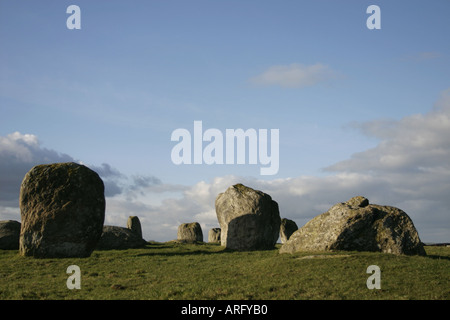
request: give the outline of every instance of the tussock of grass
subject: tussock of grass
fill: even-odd
[[[450,299],[450,248],[426,246],[427,256],[398,256],[389,254],[362,252],[348,252],[279,254],[278,249],[261,251],[239,252],[228,251],[216,244],[186,244],[174,242],[160,243],[153,242],[141,249],[94,251],[90,258],[66,259],[37,259],[19,256],[15,250],[0,250],[0,299],[177,299],[215,300],[220,299],[275,299],[279,300],[300,299]],[[66,285],[67,277],[66,268],[74,264],[81,268],[81,289],[69,290]],[[378,265],[381,270],[381,289],[369,290],[365,283],[369,276],[366,272],[368,265]]]

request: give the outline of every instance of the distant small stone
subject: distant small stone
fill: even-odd
[[[142,229],[140,221],[138,217],[136,216],[130,216],[127,221],[127,228],[131,230],[133,232],[139,237],[142,238]]]
[[[100,239],[97,244],[96,249],[101,250],[119,250],[136,248],[140,248],[146,245],[146,241],[144,240],[131,230],[127,228],[116,226],[103,226],[103,232]]]
[[[283,218],[282,220],[281,218],[280,233],[280,238],[282,243],[283,243],[287,242],[290,237],[294,232],[298,230],[298,227],[295,221],[289,219]]]
[[[19,250],[19,245],[20,231],[21,225],[19,222],[12,220],[5,220],[0,222],[0,249],[7,250]]]
[[[181,224],[178,228],[177,236],[177,240],[181,241],[192,242],[203,242],[203,235],[201,227],[199,223],[198,222],[194,222],[192,223],[187,223]]]
[[[211,243],[220,243],[221,239],[221,229],[219,228],[213,228],[209,230],[208,237],[208,242]]]

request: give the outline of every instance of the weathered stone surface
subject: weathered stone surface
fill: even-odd
[[[395,207],[370,204],[365,197],[355,197],[344,203],[339,203],[333,206],[326,212],[315,217],[293,234],[290,238],[280,249],[280,253],[291,253],[299,251],[346,250],[365,251],[374,251],[397,254],[414,255],[426,255],[422,243],[411,219],[405,212]]]
[[[140,221],[138,217],[136,216],[129,216],[128,220],[127,221],[127,228],[136,233],[138,237],[142,238],[142,229]]]
[[[5,220],[0,222],[0,249],[7,250],[19,250],[19,245],[20,231],[21,225],[19,222],[12,220]]]
[[[346,202],[347,205],[351,207],[365,207],[369,205],[369,200],[366,198],[362,196],[355,196]]]
[[[21,225],[20,246],[20,253],[24,255],[44,258],[59,257],[89,257],[101,236],[105,213],[104,184],[98,174],[85,166],[70,162],[35,166],[26,174],[21,185],[20,194]]]
[[[234,250],[256,250],[273,248],[278,240],[281,222],[278,205],[268,194],[253,189],[240,184],[229,187],[224,193],[219,194],[216,199],[215,204],[217,217],[221,228],[221,245]]]
[[[208,237],[208,242],[211,243],[215,243],[219,242],[220,244],[221,238],[221,229],[219,228],[213,228],[209,230]]]
[[[203,235],[201,227],[199,223],[198,222],[195,222],[191,223],[187,223],[181,224],[178,228],[177,236],[177,240],[189,242],[203,242]]]
[[[282,243],[288,242],[287,241],[294,232],[298,230],[298,227],[295,221],[289,219],[283,218],[282,220],[281,218],[280,234],[280,238]]]
[[[121,227],[117,226],[103,226],[103,232],[99,241],[97,244],[96,249],[101,250],[118,250],[135,248],[139,248],[145,246],[146,242],[145,240],[133,231],[128,228]]]

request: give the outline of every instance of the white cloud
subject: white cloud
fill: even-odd
[[[327,66],[319,63],[312,65],[305,65],[294,63],[289,65],[278,65],[268,68],[265,72],[250,79],[250,82],[259,85],[275,85],[283,87],[298,88],[315,85],[319,83],[333,79],[337,74]]]
[[[419,173],[429,170],[435,170],[440,167],[445,171],[450,169],[450,130],[450,90],[446,90],[431,112],[424,115],[418,114],[406,117],[398,121],[372,121],[358,126],[364,133],[382,139],[376,147],[353,155],[350,159],[342,161],[327,168],[328,171],[351,172],[375,172],[379,174],[390,172],[400,172]]]
[[[18,202],[20,185],[24,176],[34,165],[55,162],[62,162],[75,161],[69,155],[57,153],[56,151],[47,149],[40,146],[37,136],[30,134],[22,134],[19,132],[14,132],[4,137],[0,136],[0,202],[2,206],[10,207],[14,207],[18,206]]]
[[[43,148],[37,136],[32,134],[23,134],[19,132],[15,132],[4,136],[0,136],[0,207],[17,207],[21,182],[26,173],[35,165],[62,162],[72,162],[83,163],[77,160],[66,154],[62,154],[54,150]],[[140,188],[161,184],[160,180],[153,176],[137,176],[129,178],[124,175],[105,162],[99,166],[84,164],[97,172],[104,182],[105,188],[105,196],[109,197],[123,193],[138,192]]]

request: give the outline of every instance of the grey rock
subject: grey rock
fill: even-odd
[[[351,207],[359,207],[363,208],[369,205],[369,200],[366,198],[362,196],[356,196],[347,201],[346,204]]]
[[[208,237],[208,242],[211,243],[220,243],[221,241],[221,229],[219,228],[213,228],[209,230]]]
[[[281,218],[280,234],[280,238],[282,243],[288,242],[287,241],[294,232],[298,230],[298,227],[295,221],[289,219],[283,218],[282,220]]]
[[[142,229],[140,221],[138,217],[136,216],[129,216],[128,220],[127,221],[127,228],[131,230],[132,232],[136,233],[138,237],[142,238]]]
[[[225,192],[218,195],[215,202],[216,213],[221,229],[221,245],[234,250],[251,250],[272,249],[278,240],[281,222],[278,205],[268,194],[245,186],[241,184],[237,184],[228,188]]]
[[[19,250],[19,245],[20,231],[21,225],[19,222],[12,220],[5,220],[0,222],[0,249],[7,250]]]
[[[97,250],[119,250],[135,248],[140,248],[146,245],[146,241],[144,240],[134,232],[128,228],[121,227],[117,226],[104,226],[102,235],[96,247]]]
[[[97,173],[83,165],[71,162],[34,166],[25,176],[22,182],[20,191],[21,231],[19,249],[20,255],[42,258],[65,257],[89,257],[101,236],[105,213],[104,183]]]
[[[177,236],[177,240],[181,241],[190,242],[203,242],[203,233],[200,225],[197,221],[192,223],[185,223],[181,224],[178,228]]]
[[[403,210],[393,207],[370,204],[366,198],[359,197],[351,199],[345,203],[337,203],[326,212],[315,217],[293,234],[290,238],[280,249],[280,253],[292,253],[298,251],[324,251],[328,250],[369,251],[410,255],[426,255],[423,245],[411,219]]]

